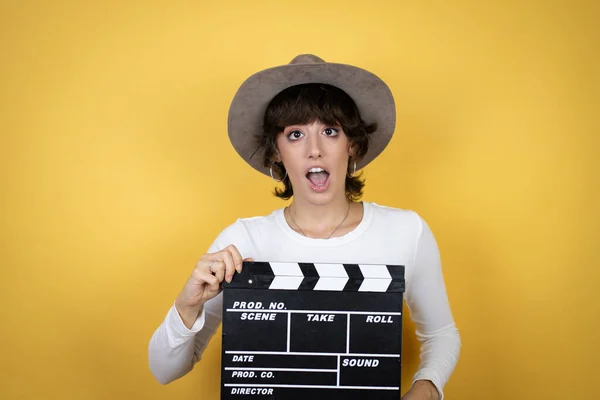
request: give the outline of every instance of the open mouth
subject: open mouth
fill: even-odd
[[[310,168],[306,175],[307,178],[311,185],[314,190],[319,191],[325,190],[327,188],[328,184],[329,173],[325,169],[318,167]]]

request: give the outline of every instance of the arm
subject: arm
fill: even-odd
[[[457,362],[460,351],[461,343],[459,334],[454,322],[448,300],[442,272],[439,252],[437,244],[431,231],[425,222],[419,217],[421,228],[414,255],[413,275],[407,289],[407,304],[416,327],[416,334],[421,344],[421,362],[414,378],[414,385],[407,395],[412,391],[423,393],[427,391],[429,384],[433,385],[437,390],[440,400],[443,399],[443,388],[450,376]],[[413,397],[406,397],[407,400],[413,399]]]
[[[193,366],[200,360],[202,354],[221,322],[222,308],[221,281],[225,280],[230,281],[235,271],[241,272],[242,264],[242,258],[237,248],[233,245],[225,245],[230,243],[243,242],[240,238],[239,231],[234,224],[225,229],[217,238],[206,254],[201,257],[181,292],[162,323],[154,333],[150,341],[148,350],[150,369],[157,380],[162,384],[166,384],[181,377],[192,370]]]
[[[181,377],[190,371],[200,359],[203,352],[220,324],[221,320],[222,296],[219,295],[205,303],[200,314],[190,328],[186,327],[174,304],[170,309],[165,319],[152,336],[149,346],[149,362],[152,373],[161,384],[166,384]]]

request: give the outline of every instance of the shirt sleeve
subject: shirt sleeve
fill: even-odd
[[[443,389],[455,367],[460,353],[461,342],[458,330],[455,324],[449,304],[442,271],[439,250],[433,234],[424,220],[419,217],[420,231],[414,254],[414,272],[407,288],[407,303],[412,319],[415,324],[417,337],[421,344],[420,355],[421,361],[413,382],[419,380],[429,380],[434,384],[440,394],[440,399],[443,399]]]
[[[148,349],[150,370],[158,381],[162,384],[167,384],[187,374],[201,358],[202,354],[221,322],[222,314],[222,293],[205,303],[202,311],[190,329],[185,326],[174,304],[170,308],[164,320],[154,333],[150,340]],[[238,238],[235,233],[234,224],[223,231],[209,248],[208,253],[219,251],[230,244],[237,244]]]

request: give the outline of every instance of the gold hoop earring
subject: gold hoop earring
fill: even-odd
[[[353,173],[350,175],[347,171],[347,175],[349,178],[353,178],[356,174],[357,164],[355,160],[354,164]]]
[[[284,181],[286,179],[287,175],[287,171],[285,171],[285,176],[280,180],[275,179],[273,173],[272,165],[271,164],[269,171],[270,171],[270,175],[273,181],[277,182],[275,183],[280,183]]]

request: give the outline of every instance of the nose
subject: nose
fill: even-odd
[[[308,140],[306,141],[307,145],[307,149],[308,157],[314,159],[322,157],[323,153],[321,139],[319,134],[315,132],[311,132],[308,136]]]

